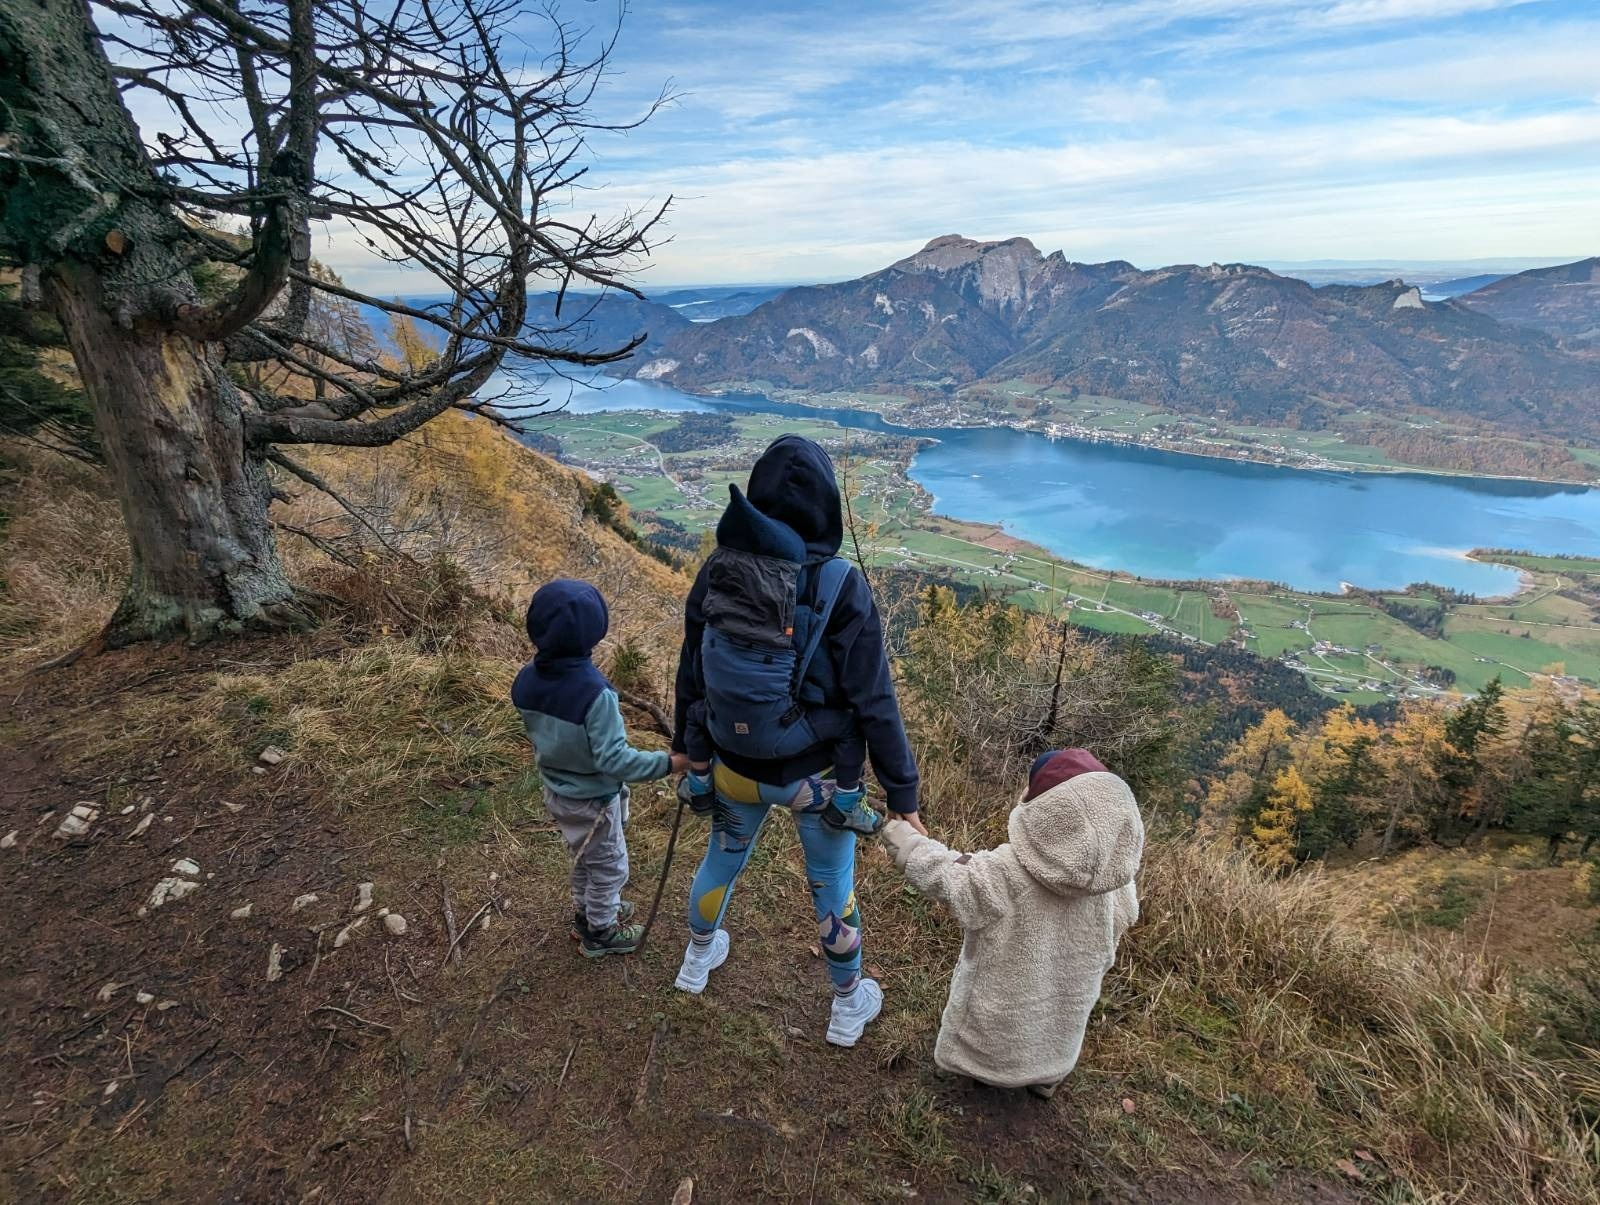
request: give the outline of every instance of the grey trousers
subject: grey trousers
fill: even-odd
[[[601,808],[595,800],[576,800],[547,789],[544,794],[545,811],[558,825],[574,858],[571,880],[574,908],[593,929],[609,928],[616,920],[622,891],[629,877],[629,864],[623,828],[628,816],[629,788],[625,786]]]

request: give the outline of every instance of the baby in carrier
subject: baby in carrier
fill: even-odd
[[[704,605],[706,622],[700,650],[707,696],[690,707],[683,734],[690,770],[679,786],[692,811],[706,815],[715,805],[710,762],[715,749],[755,759],[779,758],[819,747],[832,747],[834,789],[821,814],[829,826],[874,836],[885,821],[867,802],[864,781],[866,743],[851,711],[830,704],[825,686],[816,680],[827,659],[821,647],[831,612],[850,569],[841,557],[808,561],[804,540],[787,525],[760,512],[734,486],[729,507],[718,524],[718,547],[708,565],[709,587]]]

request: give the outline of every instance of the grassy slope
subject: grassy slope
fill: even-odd
[[[421,640],[392,616],[353,614],[311,637],[199,651],[132,649],[38,679],[17,676],[61,626],[42,609],[56,583],[96,581],[91,562],[113,542],[66,536],[107,513],[78,473],[22,500],[0,558],[12,584],[50,547],[74,547],[6,611],[13,631],[0,762],[0,830],[20,830],[1,888],[8,913],[38,944],[4,950],[5,1061],[21,1070],[0,1093],[0,1180],[17,1199],[323,1199],[665,1200],[684,1175],[698,1179],[697,1201],[971,1199],[1140,1195],[1166,1201],[1479,1194],[1481,1199],[1583,1201],[1596,1191],[1593,1139],[1563,1124],[1580,1099],[1600,1110],[1594,1073],[1534,1058],[1507,980],[1485,995],[1481,968],[1402,947],[1381,951],[1336,921],[1317,879],[1271,882],[1230,856],[1187,844],[1154,843],[1141,881],[1145,918],[1123,948],[1070,1090],[1049,1105],[941,1080],[928,1058],[959,934],[871,851],[861,861],[869,962],[887,986],[886,1014],[854,1053],[821,1043],[827,999],[795,840],[780,816],[766,835],[730,916],[736,955],[701,1000],[670,990],[681,939],[676,921],[703,831],[686,826],[654,945],[637,963],[584,964],[566,941],[565,851],[542,813],[519,726],[503,695],[520,653],[516,633],[491,614]],[[679,584],[572,509],[570,473],[494,453],[529,503],[517,519],[542,572],[599,570],[633,586],[616,597],[619,624],[642,639],[657,630]],[[640,790],[630,833],[636,897],[645,902],[665,851],[673,805],[660,788]],[[410,921],[403,939],[364,931],[336,950],[358,880]],[[934,825],[994,834],[1008,791],[929,801]],[[192,897],[137,919],[135,908],[178,855],[215,874]],[[107,809],[87,843],[50,842],[44,812],[86,797]],[[488,903],[490,921],[449,961],[444,896],[461,923]],[[127,836],[148,796],[161,819],[141,838]],[[272,943],[290,950],[283,980],[264,981]],[[289,756],[265,775],[250,767],[268,742]],[[297,914],[289,901],[314,890],[321,901]],[[1347,1159],[1361,1182],[1329,1171]]]

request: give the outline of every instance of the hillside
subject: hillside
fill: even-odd
[[[1321,427],[1332,410],[1365,407],[1388,412],[1433,411],[1460,420],[1489,422],[1513,431],[1600,439],[1600,410],[1594,406],[1600,360],[1562,348],[1544,334],[1507,325],[1456,302],[1428,302],[1403,281],[1373,286],[1313,286],[1247,265],[1177,266],[1144,272],[1124,262],[1082,264],[1039,252],[1026,238],[985,244],[951,234],[881,271],[849,282],[792,289],[750,313],[680,331],[632,371],[689,388],[753,381],[809,390],[939,388],[1015,378],[1234,420]]]
[[[515,608],[530,583],[557,572],[592,577],[615,602],[603,663],[641,695],[663,697],[685,578],[636,550],[589,480],[526,452],[484,423],[452,419],[379,456],[327,452],[317,467],[405,556],[392,556],[325,498],[300,495],[281,516],[296,572],[330,600],[318,632],[256,641],[124,650],[40,675],[28,670],[93,629],[113,603],[120,571],[116,511],[90,468],[6,447],[0,813],[3,905],[26,940],[0,951],[5,1062],[19,1070],[0,1091],[0,1191],[17,1200],[666,1200],[687,1176],[698,1200],[1347,1200],[1429,1197],[1566,1202],[1593,1199],[1596,1167],[1582,1150],[1600,1083],[1534,1028],[1558,1017],[1496,968],[1401,945],[1382,953],[1333,918],[1334,900],[1314,877],[1271,880],[1237,855],[1168,837],[1151,845],[1141,883],[1145,919],[1124,946],[1070,1089],[1048,1105],[940,1079],[928,1058],[959,934],[868,850],[859,887],[870,909],[869,962],[889,992],[886,1015],[854,1053],[827,1048],[800,854],[788,825],[773,825],[759,873],[741,888],[734,960],[703,999],[670,991],[680,945],[676,918],[703,833],[686,820],[656,937],[638,962],[587,965],[568,948],[564,850],[545,817],[506,686],[525,652]],[[994,618],[955,611],[901,652],[906,704],[926,773],[929,823],[964,845],[994,839],[1014,774],[981,734],[1017,708],[1016,667],[970,676],[995,654]],[[1125,735],[1132,661],[1090,644],[1073,648],[1073,690],[1095,693],[1085,719]],[[673,808],[666,790],[647,786],[634,797],[632,897],[646,902],[665,855]],[[360,883],[407,923],[399,936],[354,911]],[[66,809],[84,802],[98,813],[79,839],[51,838]],[[1036,674],[1058,664],[1012,625],[1008,639]],[[1153,779],[1142,789],[1154,825],[1168,790]],[[197,883],[158,906],[159,883]]]
[[[1508,324],[1531,328],[1580,342],[1600,340],[1600,256],[1573,263],[1527,271],[1503,278],[1459,297],[1462,305]]]

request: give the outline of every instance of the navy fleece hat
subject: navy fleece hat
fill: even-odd
[[[814,557],[836,555],[842,543],[843,529],[841,499],[833,465],[825,451],[813,441],[797,435],[785,435],[772,442],[752,468],[747,487],[748,501],[763,514],[784,523],[805,541],[807,552]]]
[[[586,659],[608,631],[609,617],[606,604],[598,589],[585,581],[556,578],[534,593],[526,614],[526,627],[530,639],[537,649],[536,661],[570,658]]]
[[[1047,752],[1036,758],[1030,769],[1028,789],[1023,801],[1032,800],[1057,785],[1081,774],[1106,771],[1106,767],[1084,748],[1074,748]]]

